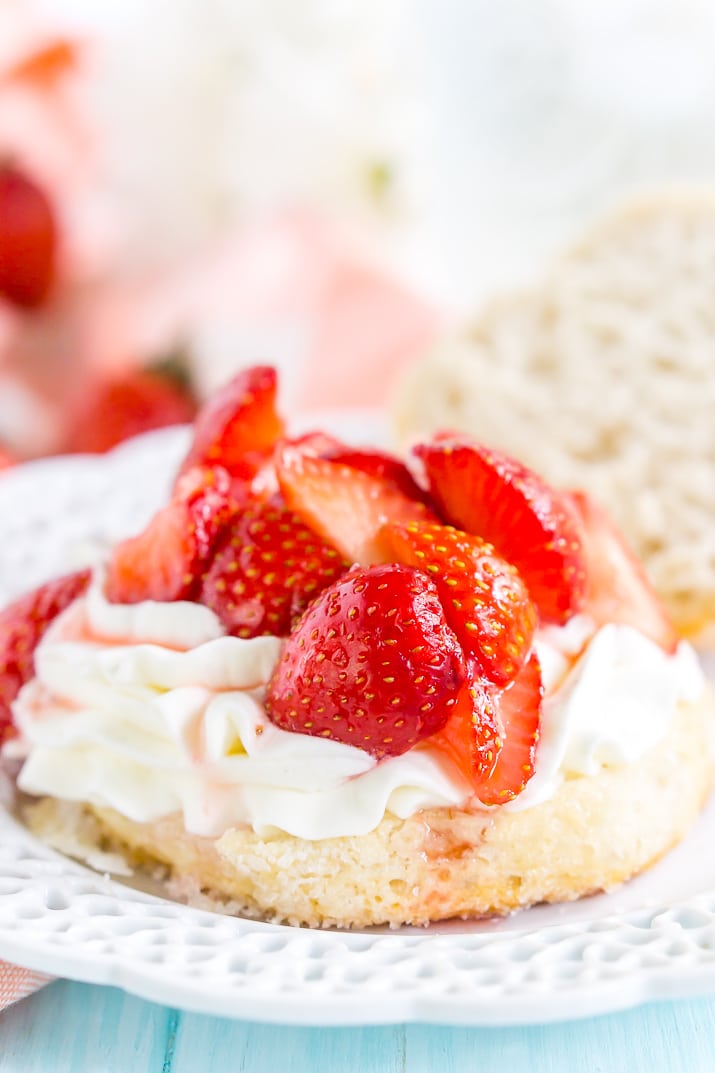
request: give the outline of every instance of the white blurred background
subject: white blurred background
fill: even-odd
[[[67,353],[91,352],[91,360],[113,368],[135,352],[149,353],[180,337],[190,341],[202,393],[240,364],[261,358],[282,366],[296,404],[373,403],[446,321],[472,312],[492,294],[538,275],[549,257],[596,217],[628,195],[667,184],[715,182],[715,3],[700,0],[311,0],[0,0],[0,68],[29,47],[63,34],[78,42],[80,63],[39,102],[20,89],[0,91],[0,152],[18,152],[55,190],[65,226],[66,276],[72,316]],[[20,322],[0,312],[0,355],[13,352]]]
[[[42,6],[58,22],[99,36],[91,98],[104,129],[110,131],[105,178],[125,197],[132,225],[126,235],[130,258],[170,256],[251,214],[302,201],[317,206],[428,294],[460,309],[492,290],[526,275],[587,220],[627,192],[665,182],[715,179],[715,7],[710,0],[392,0],[303,0],[299,5],[288,0],[47,0]]]

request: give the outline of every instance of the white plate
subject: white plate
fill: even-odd
[[[252,922],[188,908],[92,872],[42,846],[5,810],[0,808],[0,957],[46,972],[92,982],[115,984],[150,999],[183,1008],[248,1019],[301,1024],[372,1024],[416,1020],[475,1025],[543,1022],[621,1009],[654,998],[679,997],[715,988],[715,808],[712,804],[689,839],[646,874],[616,892],[557,907],[539,907],[503,920],[483,923],[456,922],[427,929],[374,930],[360,933],[310,931]],[[76,566],[98,541],[112,540],[141,526],[166,491],[172,466],[186,442],[185,429],[148,435],[103,458],[52,459],[12,471],[0,479],[0,603],[47,577]]]

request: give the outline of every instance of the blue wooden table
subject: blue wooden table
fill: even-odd
[[[238,1073],[476,1073],[480,1071],[517,1073],[715,1073],[715,998],[656,1004],[622,1014],[532,1028],[485,1029],[439,1028],[421,1025],[355,1029],[304,1029],[236,1022],[180,1012],[128,996],[117,990],[60,981],[0,1015],[0,1073]]]

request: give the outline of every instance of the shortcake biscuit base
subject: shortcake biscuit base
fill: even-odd
[[[521,812],[499,809],[469,812],[447,807],[425,810],[403,821],[387,814],[375,830],[364,836],[308,841],[282,833],[266,839],[247,829],[231,829],[215,840],[188,834],[177,814],[148,824],[132,821],[110,809],[85,805],[85,829],[102,851],[121,851],[136,867],[164,865],[175,885],[230,903],[231,911],[274,921],[315,927],[420,924],[451,918],[503,914],[538,903],[569,901],[593,892],[608,890],[642,871],[683,838],[697,817],[712,786],[715,767],[715,707],[709,692],[699,703],[681,706],[666,738],[634,764],[566,781],[549,801]],[[63,803],[47,797],[27,808],[27,822],[36,833],[56,842]]]

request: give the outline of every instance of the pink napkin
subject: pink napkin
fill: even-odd
[[[0,961],[0,1010],[5,1008],[36,991],[51,981],[51,977]]]

